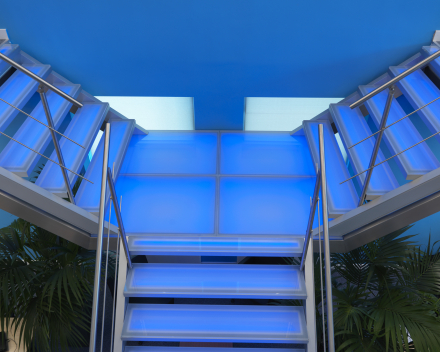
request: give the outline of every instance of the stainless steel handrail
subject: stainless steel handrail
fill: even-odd
[[[300,267],[300,271],[304,270],[305,260],[307,253],[308,248],[310,241],[314,218],[316,206],[319,198],[319,192],[321,185],[321,173],[318,167],[314,189],[313,197],[311,202],[311,206],[309,214],[308,222],[305,239],[303,247],[302,257]]]
[[[83,104],[78,101],[62,91],[43,79],[37,75],[33,73],[15,61],[11,59],[4,54],[0,53],[0,59],[1,59],[18,70],[35,80],[52,91],[65,99],[71,103],[78,108],[82,108]]]
[[[380,132],[375,142],[372,154],[370,160],[366,175],[359,200],[358,206],[361,206],[364,202],[369,184],[372,174],[372,167],[375,163],[378,154],[381,141],[383,136],[384,130],[387,120],[394,95],[394,86],[390,86],[388,94],[387,99],[381,121],[380,126]]]
[[[0,131],[0,135],[1,134],[17,143],[34,152],[52,162],[72,173],[85,180],[86,181],[91,183],[94,184],[93,182],[81,175],[64,166],[50,158],[33,149],[26,145],[22,143],[10,136]]]
[[[59,132],[55,129],[47,125],[36,118],[28,114],[17,107],[1,98],[0,99],[0,100],[17,110],[39,123],[53,131],[63,137],[84,149],[86,148],[63,134]]]
[[[440,50],[435,53],[431,55],[417,64],[402,73],[376,89],[355,102],[350,105],[350,108],[353,109],[361,105],[368,100],[379,93],[388,88],[394,85],[402,79],[419,69],[433,60],[440,57]]]
[[[326,292],[327,318],[328,340],[328,346],[329,352],[335,352],[334,331],[333,308],[332,289],[331,272],[330,251],[328,219],[327,189],[325,155],[324,132],[323,133],[324,127],[323,123],[318,125],[319,139],[319,152],[321,176],[322,203],[323,213],[323,227],[325,246],[324,244],[325,262],[325,272]]]
[[[111,170],[109,166],[107,169],[107,180],[114,209],[115,209],[115,214],[117,219],[120,235],[121,233],[122,242],[127,259],[128,265],[131,270],[132,264],[129,251],[128,244],[125,231],[122,220],[122,216],[120,212],[120,208],[118,202]]]
[[[89,352],[95,352],[96,348],[96,338],[98,319],[99,303],[99,299],[101,280],[101,270],[102,258],[103,242],[104,226],[105,210],[106,188],[107,184],[106,180],[106,176],[108,164],[110,131],[110,123],[106,123],[104,142],[103,162],[101,180],[100,199],[99,206],[98,229],[97,246],[96,253],[95,272],[93,293],[91,326]]]
[[[384,90],[389,88],[388,96],[380,123],[379,131],[359,142],[356,145],[371,137],[376,134],[379,134],[375,142],[372,155],[367,169],[360,173],[342,182],[341,184],[365,172],[367,172],[363,185],[358,204],[359,207],[364,203],[367,191],[374,167],[376,167],[382,163],[375,165],[383,134],[385,129],[390,126],[386,127],[386,123],[394,95],[395,84],[407,76],[416,71],[438,57],[440,57],[440,49],[438,51],[402,73],[363,97],[350,105],[351,110],[358,107],[368,100]],[[397,156],[405,151],[403,151],[395,155]],[[412,147],[405,149],[407,150]]]

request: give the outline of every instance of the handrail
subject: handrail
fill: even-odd
[[[28,70],[20,64],[1,53],[0,54],[0,59],[1,59],[18,70],[30,77],[54,92],[68,101],[77,107],[82,109],[83,104],[78,101],[62,91],[43,79],[37,75]]]
[[[302,257],[300,267],[300,271],[304,270],[305,263],[305,259],[310,241],[313,224],[316,206],[319,196],[319,192],[321,185],[321,174],[320,169],[318,169],[315,184],[313,196],[311,203],[311,208],[309,214],[308,223],[306,233],[305,241],[304,241]]]
[[[131,270],[132,264],[129,251],[128,244],[126,236],[125,229],[123,225],[122,219],[115,189],[112,174],[110,167],[107,167],[107,180],[110,192],[111,197],[115,211],[115,214],[117,219],[120,235],[121,233],[122,242],[127,259],[128,265]]]
[[[440,49],[437,52],[431,55],[417,64],[402,73],[376,89],[350,105],[350,108],[353,109],[361,105],[368,100],[379,93],[388,88],[394,85],[402,79],[409,75],[433,60],[440,57]]]

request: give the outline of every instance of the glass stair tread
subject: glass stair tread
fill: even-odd
[[[64,134],[71,139],[85,147],[84,149],[68,140],[62,137],[59,143],[64,159],[66,167],[78,173],[82,167],[94,140],[103,122],[109,107],[108,103],[84,103],[83,107],[78,110],[72,119]],[[49,161],[48,160],[36,182],[37,185],[63,198],[67,198],[67,192],[61,170],[59,166]],[[67,171],[71,186],[76,180],[77,176]],[[58,161],[55,149],[49,158]]]
[[[202,305],[152,304],[128,304],[122,334],[122,341],[164,341],[227,342],[284,343],[307,343],[308,339],[303,307],[293,306],[256,306],[234,305]]]
[[[430,46],[423,46],[421,52],[424,58],[425,58],[435,53],[439,50],[439,47],[438,47],[434,45]],[[437,59],[430,61],[429,66],[436,75],[440,78],[440,58],[435,58]]]
[[[340,183],[351,177],[349,173],[338,145],[330,124],[328,121],[320,120],[322,121],[304,121],[303,125],[307,138],[315,165],[319,165],[319,148],[318,125],[323,123],[324,127],[325,153],[327,174],[328,196],[328,210],[330,218],[336,218],[357,207],[358,198],[352,180],[342,184]]]
[[[235,348],[223,347],[194,347],[160,346],[127,346],[124,351],[127,352],[305,352],[305,349],[274,348]]]
[[[429,103],[440,96],[440,91],[422,70],[417,70],[401,80],[396,84],[415,110]],[[437,101],[425,107],[417,112],[417,113],[432,133],[440,132],[440,100]],[[388,68],[392,78],[406,71],[407,67],[396,66]],[[437,134],[436,138],[440,141],[440,138]]]
[[[19,144],[14,142],[7,145],[0,155],[0,166],[22,177],[29,177],[40,158],[39,155],[24,147]],[[52,141],[50,131],[48,128],[28,117],[15,134],[14,138],[33,149],[43,153],[48,145]],[[55,129],[58,129],[64,118],[71,108],[72,104],[53,92],[49,90],[46,94]],[[30,115],[47,125],[47,120],[41,100],[30,114]],[[80,85],[56,85],[56,87],[72,97],[76,98],[80,91]]]
[[[19,51],[19,46],[16,44],[4,44],[0,46],[0,53],[14,60],[16,55]],[[4,61],[0,59],[0,76],[2,76],[11,66]]]
[[[8,79],[0,88],[0,98],[15,106],[21,110],[36,91],[38,87],[38,82],[34,81],[33,79],[17,70]],[[19,111],[2,101],[0,101],[0,131],[4,131],[13,119],[19,112]],[[33,73],[44,79],[48,76],[51,71],[51,67],[48,65],[22,65]]]
[[[336,104],[330,104],[330,111],[337,129],[341,135],[342,141],[347,151],[349,159],[352,164],[355,173],[362,172],[368,168],[371,156],[373,152],[375,142],[375,138],[370,138],[359,144],[351,149],[347,149],[354,144],[371,135],[372,133],[359,109],[351,109],[348,105]],[[375,168],[370,181],[367,191],[367,199],[371,200],[380,196],[400,186],[387,162]],[[383,153],[379,150],[376,163],[386,160]],[[366,172],[358,176],[362,186],[365,182]]]
[[[191,236],[171,235],[137,235],[128,235],[128,241],[130,252],[134,255],[168,255],[191,256],[244,256],[279,257],[300,257],[302,253],[304,240],[304,236],[262,236],[244,235],[240,236],[212,235],[199,236],[195,235]]]
[[[206,298],[238,298],[271,299],[307,299],[303,272],[300,271],[299,266],[285,265],[257,265],[235,264],[178,264],[133,264],[133,269],[129,270],[124,293],[125,297],[167,297]]]
[[[104,142],[104,138],[101,139],[86,172],[85,177],[94,183],[82,182],[75,197],[76,199],[77,205],[95,215],[99,215],[99,209],[100,189],[102,173]],[[121,121],[110,121],[110,145],[108,165],[114,170],[117,179],[122,163],[135,127],[135,120],[125,120]]]
[[[402,172],[407,180],[413,180],[439,167],[440,164],[431,150],[425,142],[401,154],[395,158]],[[384,133],[384,140],[390,150],[392,151],[393,155],[406,149],[419,142],[423,139],[418,131],[409,118],[405,118],[386,130]],[[386,102],[388,93],[387,91],[383,91],[367,101],[365,105],[377,128],[379,128]],[[387,126],[397,121],[407,115],[395,99],[393,99],[387,120]],[[365,96],[378,87],[368,85],[359,87],[360,96]]]

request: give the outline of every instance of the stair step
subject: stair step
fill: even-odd
[[[303,125],[308,141],[315,165],[319,163],[319,148],[318,125],[323,123],[324,127],[325,153],[327,174],[328,196],[328,210],[330,218],[336,218],[357,207],[358,199],[353,183],[350,181],[340,184],[351,176],[348,171],[330,124],[328,121],[320,120],[322,121],[304,121]]]
[[[7,145],[0,155],[0,166],[22,177],[29,177],[39,160],[40,156],[17,143],[13,142]],[[49,129],[28,117],[15,134],[14,138],[33,149],[43,153],[52,140]],[[67,113],[68,113],[72,105],[63,98],[51,91],[47,91],[46,96],[54,124],[54,128],[58,129]],[[56,87],[72,97],[76,98],[80,91],[80,85],[56,85]],[[30,115],[47,125],[47,120],[41,100]]]
[[[94,184],[87,182],[82,182],[76,196],[77,205],[90,212],[95,215],[99,215],[99,209],[100,191],[102,172],[104,142],[104,138],[101,139],[85,175],[87,179],[91,180]],[[111,121],[110,136],[110,141],[109,160],[108,165],[113,169],[114,164],[115,180],[117,178],[135,126],[135,120],[123,120],[121,121]]]
[[[432,45],[434,46],[426,46],[422,47],[422,51],[421,52],[424,58],[431,55],[435,53],[439,50],[438,46]],[[434,73],[440,78],[440,58],[437,58],[429,63],[429,66]]]
[[[108,103],[85,103],[82,108],[77,111],[64,134],[71,139],[85,147],[84,149],[68,140],[62,137],[59,143],[64,159],[66,167],[78,173],[82,167],[94,140],[103,122],[109,107]],[[61,170],[59,166],[49,161],[48,160],[36,182],[37,185],[51,192],[60,197],[67,198],[67,192]],[[77,178],[77,176],[68,171],[69,180],[72,186]],[[54,150],[50,158],[56,161],[59,161]]]
[[[440,91],[422,70],[418,70],[398,82],[397,85],[406,98],[415,110],[427,104],[440,96]],[[416,112],[427,126],[432,134],[440,131],[440,100],[437,101]],[[407,67],[395,66],[397,67],[390,67],[389,70],[393,78],[398,75],[407,70]],[[438,134],[436,137],[438,141],[440,141],[440,137]]]
[[[237,305],[233,306],[223,305],[191,305],[129,304],[126,313],[122,334],[122,340],[143,341],[184,341],[229,342],[280,343],[307,343],[308,339],[303,307],[291,306],[251,306]]]
[[[399,155],[395,159],[401,170],[404,176],[408,180],[413,180],[439,167],[440,163],[426,143],[421,144]],[[393,154],[393,155],[417,143],[423,139],[418,131],[409,118],[405,118],[386,130],[384,133],[384,141]],[[377,128],[379,128],[388,95],[387,91],[383,91],[367,101],[365,105]],[[393,99],[387,120],[387,126],[407,115],[397,101]],[[378,87],[369,85],[371,86],[359,86],[359,92],[363,97]]]
[[[0,88],[0,98],[15,106],[21,110],[36,91],[38,87],[38,83],[34,80],[23,73],[16,70]],[[3,132],[19,112],[19,111],[0,100],[0,131]],[[51,71],[51,67],[48,65],[22,65],[33,73],[44,79],[48,76]]]
[[[279,236],[275,235],[267,236],[254,236],[250,235],[236,236],[219,235],[191,236],[167,235],[129,235],[128,240],[131,255],[168,255],[191,256],[249,256],[272,257],[300,257],[302,253],[304,240],[304,236]]]
[[[19,46],[16,44],[4,44],[0,46],[0,53],[15,61],[16,60],[16,56],[18,56],[19,50]],[[11,66],[4,61],[0,59],[0,76],[2,76]]]
[[[285,265],[257,265],[235,264],[179,264],[133,264],[133,269],[128,272],[124,295],[128,297],[152,297],[197,298],[238,298],[269,299],[306,299],[307,297],[303,273],[299,270],[299,266]]]
[[[352,109],[347,105],[335,104],[331,104],[329,109],[338,130],[341,135],[342,141],[348,153],[348,157],[356,173],[362,172],[368,168],[371,156],[373,152],[375,142],[375,138],[368,139],[351,149],[347,149],[354,144],[371,135],[372,133],[359,109]],[[400,186],[399,185],[387,162],[374,169],[367,191],[367,199],[370,200],[378,197]],[[381,151],[379,151],[376,162],[386,160]],[[365,183],[366,172],[358,176],[362,185]]]
[[[218,347],[188,347],[148,346],[128,346],[123,350],[126,352],[305,352],[305,349],[265,348],[240,348]]]

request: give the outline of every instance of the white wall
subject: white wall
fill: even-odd
[[[136,123],[147,130],[194,130],[194,110],[192,97],[143,97],[109,96],[96,96],[99,100],[109,103],[111,107],[129,119],[135,119]]]
[[[330,103],[336,103],[344,98],[260,98],[250,97],[246,98],[245,115],[245,130],[252,131],[290,131],[300,126],[303,120],[309,120],[328,108]]]

